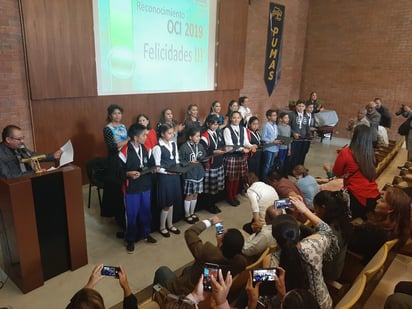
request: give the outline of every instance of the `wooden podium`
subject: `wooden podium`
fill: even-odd
[[[25,293],[43,285],[44,281],[68,270],[74,270],[87,264],[87,252],[80,167],[70,165],[53,171],[14,179],[6,179],[0,178],[0,241],[2,249],[4,264],[4,270],[17,286]]]

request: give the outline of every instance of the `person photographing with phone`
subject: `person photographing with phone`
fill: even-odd
[[[222,309],[230,309],[227,299],[232,283],[232,276],[229,271],[224,279],[221,269],[216,269],[215,275],[201,275],[193,291],[185,296],[180,295],[180,296],[169,293],[166,298],[155,296],[159,294],[155,294],[154,298],[162,309],[173,309],[177,308],[182,309],[186,309],[205,308],[207,303],[207,308]]]
[[[221,228],[218,224],[218,233],[216,236],[216,245],[209,242],[203,242],[199,235],[211,226],[221,222],[217,215],[207,220],[200,221],[193,225],[185,231],[185,237],[186,243],[194,258],[193,264],[183,271],[182,275],[179,278],[168,266],[163,266],[156,270],[154,281],[154,285],[159,284],[165,287],[171,292],[178,295],[187,295],[194,289],[200,277],[204,272],[205,263],[210,263],[218,265],[225,277],[229,269],[233,276],[239,273],[245,268],[247,263],[245,258],[241,253],[244,242],[243,236],[239,230],[231,228],[225,230],[221,234]]]
[[[256,281],[254,274],[255,270],[251,272],[246,286],[246,290],[248,297],[248,309],[262,308],[263,305],[264,309],[268,307],[272,308],[293,309],[297,308],[304,309],[318,309],[320,308],[314,296],[308,290],[302,289],[295,289],[288,291],[286,290],[285,279],[286,271],[281,267],[277,267],[270,269],[261,269],[256,271],[273,273],[269,278],[274,280],[268,281],[269,285],[272,285],[274,292],[269,296],[273,296],[270,298],[262,299],[260,293],[261,285],[265,283],[262,281]]]
[[[110,276],[116,278],[118,278],[119,284],[123,290],[124,297],[123,302],[123,309],[134,309],[138,308],[138,304],[136,296],[131,291],[128,282],[126,274],[122,266],[117,267],[111,266],[105,266],[101,264],[94,267],[87,283],[84,288],[75,293],[66,309],[72,309],[93,308],[104,309],[105,307],[103,297],[93,288],[104,278]]]
[[[281,215],[275,218],[272,225],[272,234],[278,243],[279,249],[275,251],[263,260],[263,266],[267,268],[279,266],[286,270],[285,280],[286,290],[299,289],[309,290],[313,295],[322,309],[327,309],[332,308],[332,300],[329,294],[322,272],[323,259],[332,259],[339,249],[337,239],[329,225],[324,222],[307,208],[303,202],[303,198],[291,196],[290,200],[293,206],[291,208],[307,217],[315,229],[316,233],[301,240],[299,226],[295,218],[289,215]]]

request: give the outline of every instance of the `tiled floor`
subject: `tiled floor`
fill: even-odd
[[[84,186],[84,198],[89,264],[75,271],[69,271],[49,280],[41,287],[24,295],[9,279],[0,291],[0,307],[8,305],[15,309],[29,309],[65,308],[72,295],[86,283],[94,265],[101,263],[109,265],[122,265],[126,270],[132,291],[136,292],[151,284],[154,272],[160,265],[167,265],[173,269],[176,269],[192,260],[190,253],[185,244],[183,235],[172,235],[170,239],[162,238],[157,232],[152,235],[158,240],[158,244],[137,243],[134,254],[127,254],[123,241],[114,237],[117,228],[113,220],[99,217],[97,195],[93,195],[91,208],[87,209],[87,186]],[[312,145],[306,161],[311,175],[316,176],[325,176],[321,166],[325,162],[333,163],[336,156],[336,149],[348,143],[348,139],[334,138],[332,140],[326,139],[322,143],[315,141]],[[234,208],[223,202],[220,205],[223,211],[220,216],[227,227],[241,227],[244,223],[250,220],[251,214],[246,197],[241,197],[241,206]],[[393,290],[389,288],[398,278],[399,273],[407,274],[404,264],[410,268],[412,259],[400,257],[396,264],[400,263],[399,271],[388,271],[384,278],[385,285],[378,285],[380,291],[375,303],[367,308],[383,307],[383,300]],[[104,297],[107,309],[120,302],[122,298],[122,291],[116,279],[106,278],[95,287]],[[380,188],[387,182],[391,182],[393,175],[398,173],[396,167],[406,156],[403,150],[398,159],[379,179]],[[210,229],[201,234],[204,240],[214,241],[214,231]],[[183,221],[176,224],[183,232],[189,225]],[[211,215],[204,211],[199,211],[201,219],[207,218]],[[0,271],[0,281],[6,280],[6,275]]]

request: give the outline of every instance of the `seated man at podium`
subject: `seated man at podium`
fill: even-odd
[[[15,178],[34,173],[33,169],[30,162],[24,163],[20,160],[38,155],[40,160],[49,162],[60,159],[62,152],[63,151],[59,150],[52,154],[47,154],[39,156],[39,154],[25,148],[24,141],[24,136],[20,127],[13,125],[7,125],[2,132],[2,141],[0,144],[0,177],[9,178]]]

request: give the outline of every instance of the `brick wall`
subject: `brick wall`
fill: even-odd
[[[240,94],[250,96],[252,110],[262,116],[268,107],[285,108],[289,99],[296,99],[300,96],[306,98],[312,90],[317,90],[320,99],[325,100],[329,108],[337,110],[340,120],[337,130],[340,136],[348,136],[344,129],[348,118],[353,117],[356,110],[375,96],[380,96],[392,112],[396,111],[401,103],[408,104],[412,93],[411,81],[412,45],[410,35],[412,29],[410,3],[406,0],[392,2],[381,0],[375,1],[367,0],[363,1],[349,0],[344,2],[315,0],[303,0],[275,1],[286,6],[284,30],[284,39],[282,63],[282,77],[271,97],[268,97],[263,78],[267,23],[269,0],[252,0],[249,9],[247,43],[244,84]],[[26,144],[32,148],[31,119],[27,94],[18,0],[2,0],[0,8],[0,128],[10,123],[16,123],[22,127],[26,136]],[[395,117],[391,137],[397,137],[396,130],[402,120]]]
[[[246,58],[244,80],[244,86],[241,91],[241,95],[248,95],[252,111],[258,114],[264,122],[264,115],[266,110],[271,107],[282,109],[287,108],[288,100],[294,100],[299,99],[302,68],[306,35],[306,26],[309,1],[305,0],[278,0],[274,2],[285,6],[285,16],[283,34],[282,62],[281,64],[282,72],[281,79],[270,97],[268,95],[264,81],[264,73],[269,7],[270,0],[252,0],[249,7]]]
[[[382,97],[384,105],[388,106],[393,114],[398,109],[401,103],[408,104],[412,95],[411,79],[412,75],[412,11],[410,7],[411,3],[407,0],[392,1],[380,0],[375,1],[369,0],[360,1],[356,0],[337,1],[311,0],[309,11],[304,64],[303,69],[301,93],[307,98],[312,90],[318,91],[318,97],[326,102],[328,108],[337,110],[340,120],[338,131],[340,136],[347,137],[345,129],[348,119],[356,116],[356,110],[375,97]],[[397,129],[402,120],[394,115],[394,123],[389,134],[391,139],[398,138]]]
[[[0,49],[0,129],[9,124],[15,124],[21,127],[26,137],[25,142],[28,147],[32,149],[32,129],[29,105],[27,95],[27,89],[22,40],[22,35],[19,12],[18,0],[2,0],[0,8],[0,36],[1,40]]]

